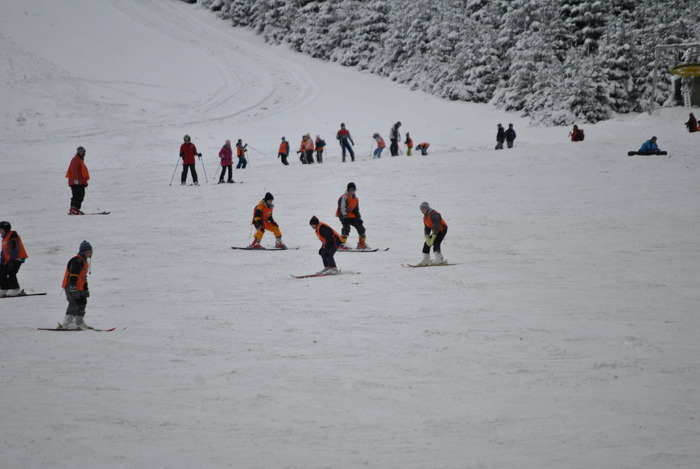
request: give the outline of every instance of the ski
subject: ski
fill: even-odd
[[[431,264],[421,265],[401,264],[401,265],[405,267],[415,268],[430,267],[451,266],[456,265],[458,264],[452,263],[444,263],[440,264]]]
[[[107,215],[111,213],[110,211],[102,211],[100,212],[93,212],[85,213],[85,215]]]
[[[321,277],[332,276],[344,274],[359,274],[359,272],[345,271],[343,271],[339,269],[338,272],[334,273],[319,273],[303,275],[291,275],[291,277],[298,279],[310,278]]]
[[[366,248],[362,249],[354,248],[340,248],[336,251],[339,252],[376,252],[380,251],[384,252],[389,250],[389,248],[382,249],[376,248]]]
[[[101,329],[90,327],[83,329],[75,328],[77,329],[71,329],[60,327],[55,328],[37,328],[37,330],[46,331],[61,331],[65,332],[84,331],[107,332],[111,332],[116,330],[116,327],[108,329]]]
[[[48,294],[46,292],[36,293],[25,293],[23,289],[20,293],[20,294],[12,296],[13,295],[0,295],[0,298],[16,298],[28,296],[39,296]]]
[[[298,250],[299,248],[300,247],[295,247],[279,248],[275,247],[267,248],[263,247],[259,248],[255,248],[238,246],[231,246],[231,249],[238,250],[264,251],[273,251],[294,250]]]

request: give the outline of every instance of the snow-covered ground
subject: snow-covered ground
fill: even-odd
[[[47,296],[0,300],[0,468],[442,468],[694,468],[700,466],[700,275],[698,138],[684,130],[687,110],[670,108],[650,115],[625,115],[586,129],[586,142],[570,144],[567,129],[536,126],[490,106],[442,101],[375,77],[266,45],[249,31],[236,30],[206,11],[179,1],[112,0],[4,1],[0,24],[0,142],[3,147],[0,219],[11,221],[31,255],[20,271],[21,287]],[[313,214],[337,227],[335,204],[350,180],[356,182],[369,243],[388,252],[336,255],[340,268],[359,274],[301,280],[289,276],[320,270],[319,243],[307,222]],[[120,331],[70,334],[36,331],[62,320],[67,302],[59,289],[65,266],[84,238],[94,245],[87,323]],[[301,249],[284,252],[232,251],[229,246],[250,243],[252,209],[267,190],[275,194],[275,213],[287,244]],[[400,267],[422,257],[422,201],[429,201],[450,224],[443,252],[457,266],[423,269]],[[77,145],[86,146],[91,179],[83,209],[113,211],[109,216],[67,217],[70,195],[64,174]],[[398,119],[418,142],[431,142],[431,156],[368,159],[373,131],[385,136]],[[305,132],[322,135],[330,144],[325,164],[282,166],[275,157],[281,135],[296,149]],[[233,177],[244,184],[214,185],[219,149],[226,138],[250,143],[250,166]],[[178,148],[186,132],[203,153],[209,184],[179,186]],[[342,164],[334,134],[345,121],[357,144],[358,162]],[[513,122],[519,134],[514,150],[493,151],[496,124]],[[626,157],[653,134],[672,157]]]

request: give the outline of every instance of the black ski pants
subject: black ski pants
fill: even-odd
[[[23,262],[16,261],[11,261],[5,264],[0,265],[0,290],[6,290],[19,289],[19,284],[17,278],[17,274]]]
[[[85,192],[87,185],[72,185],[71,188],[72,193],[71,202],[71,207],[78,209],[80,209],[85,196]]]
[[[198,181],[198,176],[195,168],[195,164],[183,164],[183,170],[181,176],[181,183],[185,183],[186,182],[188,170],[190,170],[192,175],[193,183],[197,183]]]

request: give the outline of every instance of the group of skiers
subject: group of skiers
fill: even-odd
[[[335,214],[341,224],[340,234],[328,224],[321,222],[315,214],[309,222],[322,244],[319,253],[323,263],[323,269],[317,273],[324,275],[339,273],[334,257],[335,253],[339,250],[371,250],[366,241],[366,231],[360,211],[356,184],[351,182],[347,184],[346,191],[339,197]],[[439,213],[430,207],[427,202],[423,202],[419,207],[424,216],[425,238],[423,249],[423,257],[418,265],[442,264],[446,262],[441,252],[441,244],[447,232],[447,224]],[[261,243],[266,230],[272,231],[276,240],[275,249],[288,249],[282,239],[282,231],[273,216],[274,204],[274,196],[268,191],[254,209],[252,223],[256,230],[253,239],[247,249],[265,249]],[[352,228],[356,230],[359,238],[355,249],[346,245]],[[436,256],[434,262],[430,257],[431,247]]]

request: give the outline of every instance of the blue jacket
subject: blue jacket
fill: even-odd
[[[659,149],[658,145],[650,139],[650,140],[646,141],[641,147],[639,151],[642,152],[651,152],[658,151]]]

